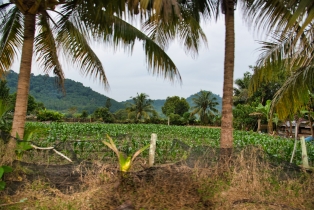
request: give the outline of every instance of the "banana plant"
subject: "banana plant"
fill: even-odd
[[[128,172],[131,168],[133,162],[137,156],[150,146],[151,145],[147,145],[137,151],[133,155],[128,156],[124,153],[118,150],[115,144],[112,139],[108,134],[107,137],[108,138],[110,142],[104,141],[102,142],[107,146],[112,150],[113,150],[118,158],[120,170],[122,172]]]

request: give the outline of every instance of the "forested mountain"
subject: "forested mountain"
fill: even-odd
[[[30,90],[30,94],[35,98],[37,102],[43,102],[46,108],[63,112],[67,112],[70,107],[76,107],[78,112],[85,110],[89,113],[93,113],[96,108],[105,106],[106,101],[108,97],[94,91],[91,88],[83,86],[83,84],[69,79],[65,79],[64,83],[65,91],[66,91],[65,96],[63,93],[57,86],[55,77],[51,77],[44,75],[37,75],[31,74]],[[7,84],[10,89],[10,93],[16,92],[18,78],[18,74],[11,70],[7,76],[6,75]],[[110,99],[111,104],[110,111],[114,112],[119,109],[124,109],[124,104],[118,102],[113,99]]]
[[[30,90],[30,94],[35,98],[37,102],[43,102],[46,108],[63,112],[67,112],[69,108],[76,107],[78,112],[85,110],[90,114],[94,112],[98,107],[104,107],[106,103],[107,97],[101,94],[94,91],[89,87],[85,87],[82,83],[73,81],[69,79],[65,79],[64,85],[66,93],[65,96],[62,92],[57,86],[56,82],[56,78],[45,75],[37,75],[31,74]],[[7,84],[10,89],[11,94],[16,92],[18,78],[18,74],[12,70],[6,75]],[[120,109],[124,109],[127,101],[133,103],[131,99],[126,101],[120,102],[110,98],[111,106],[109,111],[114,112]],[[156,111],[161,115],[162,115],[161,107],[165,104],[166,99],[159,99],[157,100],[153,100],[153,105]],[[219,105],[217,108],[221,113],[222,98],[219,95],[213,94],[213,96],[217,98]],[[186,99],[190,106],[194,106],[192,98],[199,93],[190,96]]]

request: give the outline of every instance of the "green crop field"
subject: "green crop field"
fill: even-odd
[[[150,143],[151,134],[156,133],[158,138],[157,142],[156,157],[156,162],[159,163],[178,161],[184,158],[187,154],[187,149],[182,148],[179,144],[174,144],[174,139],[178,140],[192,148],[204,146],[211,147],[219,147],[220,133],[220,129],[216,128],[175,126],[144,124],[115,124],[93,123],[52,123],[48,124],[37,122],[28,122],[26,127],[36,127],[39,131],[34,134],[31,141],[41,147],[54,146],[59,150],[68,154],[71,147],[79,159],[102,159],[110,157],[114,157],[114,155],[102,142],[102,140],[108,140],[106,137],[107,134],[113,138],[120,150],[130,154],[135,152],[138,149]],[[280,137],[274,137],[264,134],[260,134],[252,132],[234,131],[234,147],[239,148],[249,145],[257,146],[263,149],[267,153],[284,161],[290,161],[294,143],[294,140]],[[314,144],[307,142],[307,150],[310,163],[313,163],[314,157]],[[293,163],[301,164],[301,149],[299,141]],[[145,151],[142,155],[147,157],[149,151]]]

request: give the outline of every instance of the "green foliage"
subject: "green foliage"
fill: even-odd
[[[257,118],[258,117],[249,115],[254,112],[255,112],[255,107],[251,106],[247,104],[238,104],[233,110],[233,117],[234,115],[233,126],[234,128],[240,130],[245,130],[249,131],[250,130],[254,130],[257,124]]]
[[[191,147],[204,146],[218,148],[220,147],[220,136],[221,130],[218,128],[203,128],[191,126],[173,126],[150,124],[115,124],[93,123],[62,123],[54,122],[49,124],[37,122],[28,122],[27,125],[34,125],[40,128],[46,129],[46,132],[38,132],[32,136],[32,140],[36,145],[44,147],[53,145],[57,142],[78,141],[75,146],[75,150],[78,156],[82,158],[91,157],[95,157],[98,150],[99,158],[107,157],[111,157],[113,153],[104,153],[102,140],[107,134],[118,139],[119,139],[119,151],[123,151],[127,154],[133,154],[139,149],[150,143],[151,134],[156,133],[158,137],[156,152],[156,163],[164,163],[168,161],[180,161],[186,151],[179,147],[173,147],[173,140],[178,139]],[[235,130],[233,134],[234,138],[234,148],[241,148],[250,145],[262,148],[268,154],[281,160],[289,162],[291,157],[292,152],[294,145],[294,141],[290,141],[285,138],[278,137],[274,137],[249,131],[239,131]],[[309,162],[314,164],[314,144],[307,143]],[[298,144],[294,161],[295,164],[300,164],[302,159],[301,146]],[[121,140],[120,135],[128,137],[128,141]],[[143,155],[149,155],[144,150]],[[93,140],[91,143],[89,140]]]
[[[117,110],[114,114],[115,119],[120,121],[124,121],[124,120],[128,119],[128,114],[127,110],[123,109],[118,109],[120,110]]]
[[[162,108],[162,112],[167,116],[169,116],[171,114],[178,114],[179,116],[183,116],[183,114],[189,110],[190,106],[186,100],[186,99],[178,97],[179,96],[175,96],[171,97],[167,97],[166,102],[165,102],[163,107]]]
[[[37,115],[37,120],[42,121],[61,121],[64,116],[60,113],[56,111],[50,110],[46,110],[46,109],[44,110],[40,110]]]
[[[186,118],[182,117],[178,114],[175,114],[173,113],[169,115],[169,116],[171,123],[171,124],[176,125],[185,125],[189,122],[188,121]]]
[[[6,183],[2,180],[3,178],[4,173],[7,173],[12,172],[12,168],[8,166],[1,166],[0,169],[0,190],[4,190],[6,185]]]
[[[68,113],[69,113],[71,117],[75,117],[74,116],[77,111],[77,107],[73,106],[68,109]]]
[[[40,110],[45,109],[44,104],[40,102],[36,102],[35,98],[31,95],[28,96],[28,97],[27,114],[36,113]],[[16,107],[15,106],[16,100],[16,93],[15,93],[11,95],[10,96],[10,102],[12,107]],[[14,112],[14,108],[13,109]]]
[[[11,107],[8,103],[1,99],[0,100],[0,133],[1,137],[5,142],[9,138],[12,125],[12,122],[10,121],[8,121],[8,117],[10,117],[10,113]]]
[[[249,90],[250,81],[252,77],[251,73],[247,72],[245,72],[243,78],[236,79],[235,81],[235,85],[239,86],[234,88],[234,93],[233,102],[235,106],[239,104],[244,104],[248,103],[250,98],[249,99],[249,95],[248,88]]]
[[[1,78],[0,85],[0,99],[5,101],[9,99],[9,98],[10,92],[9,94],[10,89],[7,85],[7,81],[6,80],[2,80]]]
[[[183,117],[187,123],[191,125],[192,124],[194,124],[196,120],[196,117],[189,112],[185,112],[183,115]]]
[[[102,107],[106,103],[107,97],[95,91],[88,87],[83,86],[83,84],[69,79],[65,79],[64,84],[66,95],[64,95],[60,89],[56,86],[55,77],[51,77],[47,75],[37,75],[31,74],[30,91],[30,95],[34,96],[36,101],[43,102],[47,109],[54,110],[62,112],[66,112],[71,107],[77,107],[78,112],[85,110],[89,113],[93,113],[98,107]],[[18,75],[15,71],[10,71],[6,78],[8,82],[8,86],[11,94],[16,92],[17,83],[18,79]],[[110,108],[110,111],[114,112],[125,107],[124,104],[111,99],[110,101],[112,105]]]
[[[108,108],[104,107],[100,107],[102,108],[97,108],[94,113],[93,115],[95,119],[98,119],[103,121],[104,122],[109,123],[113,123],[114,121],[114,117],[111,112],[110,112]]]
[[[131,97],[133,101],[133,103],[128,103],[127,106],[126,110],[127,110],[129,114],[129,118],[133,118],[136,120],[148,119],[150,118],[149,113],[153,114],[156,112],[153,107],[152,105],[153,101],[151,100],[147,94],[143,93],[138,94],[138,92],[136,97]]]
[[[109,109],[110,110],[111,105],[112,107],[111,100],[110,98],[109,98],[106,99],[105,107]]]
[[[83,110],[80,116],[80,118],[85,119],[88,117],[88,112],[85,110]]]
[[[22,157],[25,151],[33,149],[33,148],[30,143],[31,142],[23,141],[19,141],[17,144],[15,151],[16,154],[18,159],[21,160]]]
[[[193,111],[192,109],[191,115],[197,114],[197,116],[198,114],[203,125],[210,123],[210,119],[216,114],[218,114],[218,109],[217,111],[216,107],[218,104],[217,99],[214,97],[213,97],[211,92],[202,90],[201,92],[192,99],[195,105],[195,106],[192,107]]]

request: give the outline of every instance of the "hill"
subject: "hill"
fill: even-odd
[[[85,87],[82,83],[74,81],[70,79],[65,79],[64,84],[66,94],[64,95],[60,89],[58,89],[56,82],[56,77],[52,77],[45,75],[37,75],[31,74],[30,90],[30,94],[35,98],[37,102],[42,102],[48,110],[49,109],[56,110],[62,112],[66,112],[71,107],[77,107],[77,112],[81,112],[84,110],[88,111],[89,114],[93,113],[98,107],[102,107],[106,105],[106,100],[109,98],[111,103],[110,111],[114,112],[120,109],[124,109],[126,102],[132,102],[131,99],[126,101],[120,102],[92,90],[90,87]],[[12,70],[6,75],[7,84],[10,89],[10,94],[15,93],[17,88],[18,74]],[[159,99],[157,100],[152,100],[154,108],[158,112],[160,116],[163,116],[162,111],[162,107],[167,99]],[[213,97],[216,97],[219,104],[217,108],[221,113],[222,99],[219,95],[213,94]],[[199,92],[186,98],[187,101],[190,105],[190,107],[194,106],[192,98],[196,96]]]
[[[94,91],[89,87],[85,87],[82,83],[74,81],[69,79],[65,79],[64,84],[66,94],[64,95],[61,90],[57,86],[56,81],[56,77],[51,77],[44,75],[37,75],[31,74],[30,90],[30,94],[36,99],[36,101],[44,103],[45,107],[49,109],[65,112],[71,107],[76,107],[78,112],[85,110],[89,112],[89,113],[93,113],[96,108],[105,106],[106,101],[108,97]],[[15,93],[17,88],[18,74],[11,70],[6,77],[8,87],[10,88],[10,93]],[[124,104],[116,101],[110,98],[111,105],[110,109],[111,113],[124,108]]]

